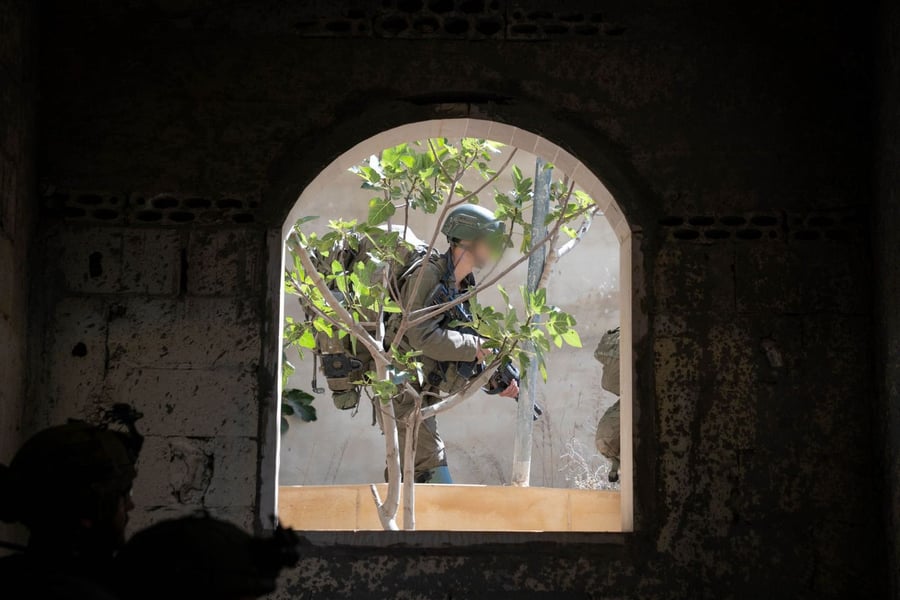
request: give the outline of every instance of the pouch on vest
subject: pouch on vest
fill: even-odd
[[[330,335],[319,331],[316,336],[316,347],[321,359],[321,369],[324,374],[336,408],[343,410],[350,410],[357,407],[360,396],[360,391],[357,382],[361,381],[364,376],[367,366],[366,362],[350,353],[351,347],[349,335],[341,338],[336,334]]]
[[[321,370],[325,377],[335,405],[338,409],[349,410],[357,407],[360,397],[360,382],[364,380],[366,372],[374,370],[372,355],[364,345],[355,341],[351,335],[326,334],[319,331],[316,335],[316,352],[321,360]],[[346,272],[353,272],[355,264],[367,258],[373,249],[372,241],[369,236],[359,236],[355,251],[345,242],[339,242],[327,256],[314,256],[314,262],[321,274],[330,274],[332,261],[338,261]],[[393,226],[391,231],[399,234],[408,244],[398,243],[396,249],[396,259],[389,261],[391,272],[395,274],[405,274],[413,263],[423,260],[426,254],[427,244],[421,240],[408,228]],[[360,317],[368,331],[374,332],[377,313],[369,311],[361,311]],[[385,265],[373,272],[372,281],[380,281]],[[340,300],[342,296],[337,290],[333,290]]]

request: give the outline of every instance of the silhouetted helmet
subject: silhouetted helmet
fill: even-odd
[[[472,241],[498,234],[503,234],[505,230],[505,225],[502,221],[498,220],[493,212],[481,206],[472,204],[464,204],[451,210],[445,220],[441,230],[447,237],[448,241]]]
[[[253,537],[233,524],[206,516],[192,516],[160,522],[134,535],[121,551],[116,559],[120,596],[126,600],[215,598],[220,600],[259,596],[275,591],[277,577],[282,568],[296,564],[299,558],[298,549],[299,540],[292,530],[279,528],[271,538]]]
[[[8,467],[0,464],[0,520],[8,522],[20,522],[33,529],[36,525],[54,523],[74,519],[102,517],[112,502],[128,492],[136,475],[135,465],[143,439],[134,431],[132,421],[129,434],[81,422],[72,422],[68,424],[48,428],[32,436],[19,450]]]

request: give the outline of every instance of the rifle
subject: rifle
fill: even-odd
[[[501,364],[491,377],[488,383],[483,389],[488,395],[497,395],[509,387],[514,380],[518,385],[520,381],[520,374],[519,370],[508,357],[504,357]],[[475,321],[466,303],[458,303],[447,310],[442,316],[442,327],[478,336],[478,332],[473,327],[464,324]],[[480,374],[484,368],[483,362],[477,360],[457,362],[457,372],[468,380]],[[432,295],[430,305],[435,306],[453,301],[449,288],[442,282],[437,287]],[[543,413],[542,408],[536,401],[533,406],[533,420],[537,420]],[[519,402],[518,394],[514,399]]]

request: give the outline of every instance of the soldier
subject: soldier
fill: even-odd
[[[483,268],[497,257],[505,226],[490,210],[477,205],[465,204],[450,210],[441,230],[449,242],[448,251],[438,258],[425,260],[409,269],[402,277],[400,283],[404,310],[413,311],[440,303],[435,298],[439,295],[443,301],[451,300],[475,286],[474,270]],[[437,402],[439,392],[451,393],[463,387],[471,373],[459,372],[459,363],[481,363],[490,351],[483,349],[481,338],[470,332],[458,331],[446,314],[410,328],[400,342],[401,350],[420,350],[426,382],[421,389],[424,405]],[[419,429],[415,460],[415,478],[418,483],[452,483],[443,442],[437,428],[436,419],[432,417],[424,421]],[[394,402],[401,452],[407,431],[405,419],[414,409],[414,399],[405,393]],[[498,395],[513,398],[518,396],[518,383],[514,381]],[[395,314],[387,326],[395,331],[400,318]],[[424,270],[418,289],[414,290],[420,268]]]
[[[620,457],[620,402],[618,398],[613,404],[603,415],[597,425],[595,440],[597,450],[611,461],[608,478],[611,483],[619,480]],[[604,366],[601,381],[601,387],[617,396],[620,396],[620,370],[619,351],[620,329],[618,327],[605,333],[602,337],[594,353],[594,357]]]
[[[299,558],[299,539],[292,530],[279,528],[268,538],[253,537],[233,524],[203,515],[181,518],[161,522],[135,534],[122,550],[116,560],[118,587],[121,600],[197,600],[205,598],[220,600],[239,600],[259,597],[275,590],[277,577],[282,568],[295,565]]]
[[[123,422],[130,428],[127,433],[79,422],[48,428],[32,436],[16,454],[9,466],[0,465],[0,520],[11,523],[20,522],[29,530],[29,541],[23,553],[0,559],[0,577],[5,589],[4,598],[81,598],[98,599],[113,598],[108,590],[113,556],[124,542],[128,513],[132,508],[131,487],[136,474],[135,465],[142,441],[132,422],[140,416],[125,405],[116,405],[107,420]]]

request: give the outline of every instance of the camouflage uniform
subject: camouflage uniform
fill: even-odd
[[[449,363],[440,381],[427,382],[421,390],[424,394],[423,406],[437,402],[437,392],[452,393],[465,385],[466,380],[457,374],[456,361],[470,362],[475,360],[479,342],[478,336],[444,328],[441,316],[408,329],[399,347],[405,351],[414,349],[422,352],[423,371],[427,379],[431,375],[442,373],[438,363]],[[436,290],[447,279],[449,258],[445,255],[425,262],[421,266],[406,275],[402,289],[403,303],[410,312],[430,305]],[[434,469],[447,466],[445,447],[437,427],[436,419],[432,417],[423,422],[419,428],[415,462],[416,481],[428,481],[430,472]],[[400,443],[401,457],[407,430],[404,419],[414,410],[414,398],[409,394],[402,394],[394,403]],[[415,297],[411,296],[420,268],[425,270]],[[387,326],[395,332],[400,320],[400,315],[393,315]],[[474,285],[474,279],[470,274],[461,284],[462,292]]]
[[[618,398],[613,405],[604,413],[597,425],[595,440],[598,451],[612,461],[610,472],[610,480],[615,481],[618,477],[618,467],[620,456],[620,402]],[[605,333],[594,352],[594,356],[604,367],[600,386],[619,397],[620,391],[619,327]]]

